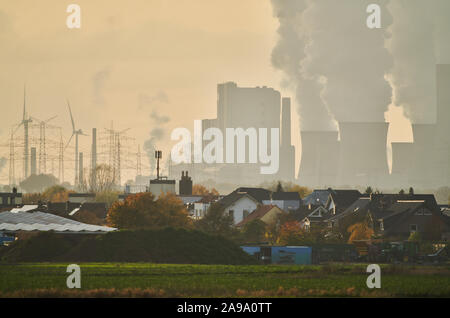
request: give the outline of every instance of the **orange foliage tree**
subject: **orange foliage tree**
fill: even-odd
[[[362,223],[357,223],[352,225],[348,227],[347,231],[350,233],[349,242],[350,243],[351,243],[355,240],[367,240],[372,238],[374,234],[374,230],[370,227],[369,226],[367,222],[360,222]]]
[[[192,222],[182,201],[173,194],[163,194],[155,200],[155,196],[151,193],[141,193],[129,196],[123,201],[118,201],[114,203],[108,211],[107,220],[108,225],[122,229],[150,229],[169,227],[190,227]]]
[[[213,188],[210,190],[209,190],[204,186],[199,184],[195,184],[197,185],[194,185],[192,191],[193,195],[200,195],[205,196],[212,195],[216,196],[220,194],[219,193],[215,188]]]
[[[297,244],[302,241],[305,235],[304,231],[301,226],[300,222],[296,221],[289,221],[284,223],[281,227],[279,237],[279,243],[283,245],[293,245]]]

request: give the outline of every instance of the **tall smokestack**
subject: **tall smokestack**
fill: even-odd
[[[301,184],[312,186],[318,186],[335,185],[336,183],[339,155],[338,131],[301,131],[302,150],[302,154],[299,172],[299,180]]]
[[[340,185],[358,185],[362,186],[369,185],[381,185],[386,182],[389,172],[387,158],[387,136],[389,123],[379,122],[381,123],[365,122],[356,123],[344,122],[339,122],[340,140],[340,156],[339,181]]]
[[[392,168],[391,177],[395,185],[401,186],[405,186],[409,185],[409,177],[411,173],[411,160],[413,157],[413,150],[414,144],[406,142],[392,142]]]
[[[37,148],[33,147],[31,149],[31,175],[36,175],[36,149]]]
[[[96,176],[95,172],[97,164],[97,130],[98,129],[94,128],[92,130],[92,140],[91,159],[91,187],[95,186],[96,182]]]
[[[84,172],[83,169],[83,154],[81,151],[79,154],[79,170],[78,168],[79,173],[79,177],[78,179],[79,185],[82,185],[83,183],[84,178],[83,177]]]

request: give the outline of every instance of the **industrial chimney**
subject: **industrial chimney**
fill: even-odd
[[[389,123],[382,122],[378,123],[372,122],[361,122],[357,123],[351,122],[339,122],[340,141],[339,182],[340,185],[364,186],[369,185],[380,185],[385,184],[389,173],[387,159],[387,136]]]
[[[96,176],[97,158],[97,130],[98,129],[94,128],[92,130],[92,140],[91,159],[91,177],[90,175],[91,180],[91,184],[94,186],[96,183]]]
[[[79,171],[78,185],[82,185],[83,183],[84,178],[83,177],[84,172],[83,169],[83,154],[81,151],[79,154],[79,167],[78,171]]]
[[[302,152],[301,161],[299,172],[299,180],[302,184],[315,187],[329,185],[335,185],[337,180],[339,153],[338,132],[334,131],[301,131]]]
[[[184,172],[183,170],[182,172],[182,176],[180,181],[179,182],[179,192],[180,196],[187,195],[192,195],[193,182],[192,181],[191,177],[188,176],[188,171]]]

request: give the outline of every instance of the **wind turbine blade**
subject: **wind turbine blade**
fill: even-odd
[[[64,149],[66,149],[70,143],[74,135],[74,132],[71,136]]]
[[[68,106],[71,119],[73,130],[73,131],[77,130],[75,128],[75,126],[71,110],[70,104],[68,100],[67,101]]]

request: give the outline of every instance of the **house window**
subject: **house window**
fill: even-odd
[[[418,231],[418,227],[417,224],[410,224],[410,232],[416,232]]]
[[[249,213],[249,211],[247,210],[243,210],[243,217],[244,219],[248,217]]]
[[[380,223],[380,230],[383,231],[384,231],[384,223],[382,220]]]

